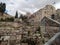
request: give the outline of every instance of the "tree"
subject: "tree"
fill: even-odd
[[[6,9],[6,4],[4,3],[0,3],[0,11],[2,14],[2,16],[5,11]]]
[[[12,17],[8,18],[6,18],[5,21],[8,22],[13,22],[14,20],[14,18]]]
[[[3,17],[2,19],[1,17],[0,21],[4,21]]]
[[[13,22],[14,20],[13,16],[12,18],[11,16],[10,21]]]
[[[0,4],[0,12],[2,12],[2,1]]]
[[[23,15],[21,14],[19,18],[23,19]]]
[[[21,13],[20,17],[23,21],[27,19],[27,16],[23,16]]]
[[[18,18],[18,12],[16,11],[15,19],[16,18]]]
[[[3,3],[3,7],[2,12],[4,13],[6,9],[6,5],[7,4]]]

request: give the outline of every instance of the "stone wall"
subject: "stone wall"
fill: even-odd
[[[31,15],[28,14],[29,18],[30,17],[29,21],[33,21],[32,20],[35,22],[41,21],[41,20],[44,16],[51,17],[52,14],[56,14],[56,11],[54,6],[50,5],[46,5],[45,7],[39,10]]]

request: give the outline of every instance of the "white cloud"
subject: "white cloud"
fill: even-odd
[[[57,2],[54,6],[57,8],[55,9],[60,9],[60,2],[58,4]]]
[[[55,1],[57,4],[53,6],[57,7],[55,8],[60,8],[58,5],[59,5],[58,2],[60,2],[60,0],[41,0],[43,1],[39,0],[0,0],[0,2],[5,2],[7,5],[7,9],[9,14],[11,15],[15,15],[16,10],[20,11],[21,12],[25,12],[23,13],[28,12],[33,12],[38,9],[39,9],[48,4],[54,4]]]

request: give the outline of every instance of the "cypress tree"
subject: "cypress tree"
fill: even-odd
[[[5,11],[6,9],[6,4],[1,2],[0,5],[0,11],[2,14],[2,16]]]
[[[4,13],[6,9],[6,5],[7,4],[3,3],[3,7],[2,12]]]
[[[18,12],[16,11],[15,19],[16,18],[18,18]]]

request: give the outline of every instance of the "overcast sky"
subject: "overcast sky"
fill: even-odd
[[[18,11],[20,13],[24,13],[25,15],[25,12],[31,12],[32,13],[41,8],[48,4],[51,4],[57,8],[55,9],[60,8],[59,4],[60,6],[60,0],[0,0],[0,2],[5,2],[7,6],[6,8],[6,12],[7,12],[11,15],[15,15],[15,12]]]

